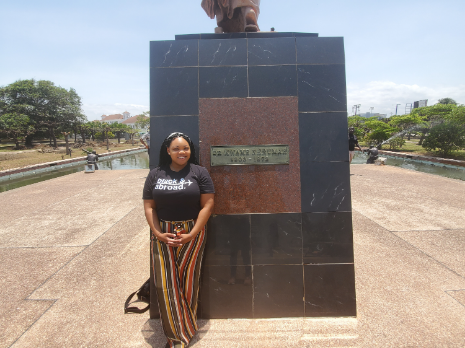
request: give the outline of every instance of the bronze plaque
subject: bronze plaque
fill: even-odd
[[[211,146],[210,149],[211,160],[210,162],[211,166],[242,165],[274,165],[278,164],[289,165],[289,145],[235,145],[233,146]]]

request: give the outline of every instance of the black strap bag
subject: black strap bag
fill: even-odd
[[[139,290],[131,294],[130,294],[125,303],[125,313],[130,313],[128,312],[137,313],[143,313],[147,311],[150,307],[150,279],[148,279],[139,289]],[[129,307],[130,302],[134,295],[137,295],[138,300],[142,302],[148,303],[148,306],[144,308],[140,309],[136,307]]]

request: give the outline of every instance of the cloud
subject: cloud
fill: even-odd
[[[398,109],[398,114],[404,114],[406,103],[412,103],[419,100],[428,99],[428,105],[433,105],[437,103],[438,99],[448,97],[455,99],[459,103],[465,103],[465,85],[453,86],[447,86],[431,87],[415,85],[398,84],[390,81],[373,81],[364,85],[348,84],[348,93],[347,97],[348,101],[348,111],[350,116],[352,113],[352,106],[356,104],[361,104],[360,113],[370,112],[370,107],[374,107],[373,112],[391,115],[391,112],[395,114],[396,104],[401,104]]]
[[[101,120],[101,115],[121,114],[126,111],[127,111],[133,116],[137,115],[145,111],[149,111],[149,106],[145,105],[131,104],[116,103],[112,104],[83,104],[82,109],[84,113],[89,121],[96,120]]]

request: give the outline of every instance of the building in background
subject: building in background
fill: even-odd
[[[141,115],[138,115],[134,116],[124,120],[122,123],[127,125],[133,128],[137,128],[135,124],[138,120],[139,117],[145,118],[149,118],[146,116]],[[141,129],[141,134],[144,134],[148,132],[148,128],[146,127]]]
[[[124,123],[122,122],[130,118],[131,118],[130,113],[126,111],[122,113],[124,114],[118,114],[108,115],[103,115],[101,116],[101,120],[102,122],[111,123]]]
[[[415,101],[414,104],[414,108],[425,107],[427,106],[428,99],[424,99],[426,100]]]

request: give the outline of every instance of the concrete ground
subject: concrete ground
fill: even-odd
[[[143,215],[141,193],[147,170],[99,171],[93,174],[77,173],[13,190],[0,194],[0,347],[164,347],[165,341],[159,321],[148,319],[148,313],[123,315],[123,304],[127,296],[145,281],[149,273],[149,232]],[[465,347],[465,182],[388,166],[352,165],[351,171],[358,318],[245,320],[201,320],[199,332],[190,347],[445,347]]]

